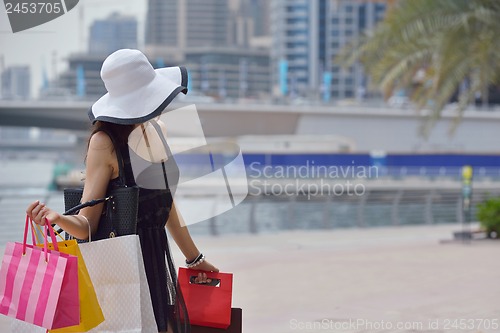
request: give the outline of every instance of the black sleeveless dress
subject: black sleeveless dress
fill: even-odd
[[[191,331],[185,304],[177,282],[177,274],[170,250],[165,228],[173,201],[172,195],[167,182],[166,189],[151,189],[139,188],[139,200],[137,234],[139,235],[147,278],[149,286],[155,318],[159,331],[166,331],[169,323],[175,333],[187,333]],[[127,186],[136,185],[131,165],[128,145],[119,147],[124,165],[124,172]],[[163,164],[167,170],[178,169],[177,165],[172,157]],[[120,178],[110,180],[109,187],[122,186]]]

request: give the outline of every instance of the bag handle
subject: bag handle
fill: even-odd
[[[153,127],[156,131],[160,139],[161,140],[166,153],[167,153],[167,157],[169,157],[173,159],[173,155],[163,134],[160,125],[153,119],[149,121],[152,125]],[[167,188],[168,186],[168,178],[166,172],[165,164],[165,160],[161,161],[165,185]],[[145,131],[144,134],[147,138]]]
[[[71,208],[63,213],[62,215],[73,215],[73,213],[74,213],[82,209],[82,208],[94,206],[101,203],[108,201],[113,198],[113,196],[109,196],[107,197],[98,199],[90,200],[86,202],[80,204]]]
[[[63,242],[67,240],[60,234],[63,232],[63,229],[55,230],[52,226],[54,225],[51,225],[51,227],[54,231],[54,232]],[[89,228],[89,242],[91,242],[91,228],[90,224],[86,218],[85,220],[87,221]],[[44,233],[43,232],[41,229],[40,225],[37,224],[37,228],[40,233]],[[40,243],[38,239],[38,237],[36,237],[37,244],[38,243]],[[72,235],[71,238],[72,239],[73,239]],[[34,231],[34,229],[31,230]],[[33,226],[32,227],[33,229]],[[34,232],[33,233],[34,235]]]
[[[88,207],[94,206],[101,203],[106,202],[112,199],[113,197],[114,196],[109,196],[104,198],[91,200],[88,201],[80,204],[69,209],[62,214],[63,215],[72,215],[76,212],[83,208]],[[61,228],[55,231],[58,235],[65,231]],[[89,242],[91,237],[90,232],[91,228],[89,223]],[[52,227],[56,226],[54,225],[56,224],[51,224]]]
[[[54,250],[59,252],[57,241],[52,227],[49,228],[50,222],[47,218],[44,226],[45,230],[44,235],[44,245],[45,261],[48,262],[48,243],[47,234],[50,234],[51,239],[54,244]],[[35,234],[33,224],[33,220],[27,215],[26,217],[24,234],[23,241],[23,255],[27,254],[26,253],[27,243],[28,225],[32,226],[31,227],[33,246],[36,246]]]
[[[210,286],[214,287],[221,288],[221,290],[232,290],[233,278],[233,274],[225,272],[211,272],[193,269],[181,267],[179,267],[178,275],[178,279],[182,285],[190,285],[195,286],[196,289],[199,286]],[[213,281],[209,284],[204,284],[194,283],[195,278],[197,277],[200,272],[204,273]]]
[[[59,237],[62,241],[66,241],[59,231],[54,229],[53,229],[56,236],[57,237]],[[42,230],[40,225],[36,224],[37,229],[41,235],[42,233],[43,235],[43,230]],[[41,243],[39,239],[38,238],[38,234],[36,234],[35,238],[37,243]],[[33,226],[32,227],[33,229]]]

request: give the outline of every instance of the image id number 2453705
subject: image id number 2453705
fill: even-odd
[[[17,13],[30,14],[42,13],[51,14],[58,14],[63,11],[62,4],[59,2],[51,3],[53,2],[32,2],[14,3],[6,2],[5,6],[7,14]]]

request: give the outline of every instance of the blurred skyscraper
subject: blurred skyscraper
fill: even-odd
[[[137,19],[132,16],[123,16],[115,12],[105,19],[94,21],[90,29],[89,46],[89,53],[94,54],[108,55],[117,50],[123,48],[137,48]]]
[[[225,46],[228,44],[229,11],[228,6],[228,0],[149,0],[147,13],[145,42],[149,54],[154,57],[158,55],[167,56],[174,62],[183,58],[183,54],[187,48],[210,46],[216,47]]]
[[[269,49],[271,45],[270,34],[270,2],[267,0],[230,0],[230,44],[248,46],[252,48],[264,48]]]
[[[30,67],[26,65],[27,66],[15,66],[7,67],[1,74],[1,93],[0,97],[3,99],[28,100],[31,96],[31,76]]]
[[[255,37],[268,36],[270,35],[270,8],[271,8],[269,0],[250,0],[250,9],[249,7],[250,15],[254,22],[254,29],[253,34]]]
[[[191,81],[193,91],[197,91],[207,95],[222,99],[227,97],[232,98],[254,98],[256,99],[269,97],[270,88],[269,57],[267,50],[245,49],[240,49],[233,47],[226,47],[212,48],[207,47],[188,50],[184,63],[188,69]]]
[[[271,54],[274,95],[285,95],[299,96],[317,99],[322,95],[326,101],[330,98],[336,99],[362,97],[366,93],[367,79],[360,65],[353,66],[347,70],[342,69],[332,61],[343,46],[353,38],[360,35],[364,30],[373,28],[376,23],[384,17],[386,4],[371,1],[331,0],[271,0],[271,25],[272,43]]]
[[[265,15],[258,15],[260,10],[264,14],[269,7],[266,1],[250,0],[149,0],[146,24],[146,54],[156,66],[169,65],[185,65],[189,70],[192,90],[218,98],[258,98],[269,94],[270,90],[269,46],[271,40],[262,35],[266,32]],[[255,20],[257,20],[260,28],[256,29]]]

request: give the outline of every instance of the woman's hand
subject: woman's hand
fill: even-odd
[[[219,269],[207,261],[205,259],[203,262],[197,265],[196,265],[195,269],[200,270],[214,272],[219,272]]]
[[[197,265],[196,266],[195,270],[200,270],[214,272],[219,272],[219,269],[217,268],[213,265],[205,260],[201,263]],[[209,283],[212,281],[209,277],[208,279],[206,273],[200,272],[199,271],[197,278],[195,278],[195,283],[206,284],[204,283]]]
[[[37,224],[44,226],[47,219],[51,223],[56,223],[55,221],[59,219],[61,215],[57,212],[52,210],[43,203],[37,200],[28,206],[26,210],[27,215]]]

